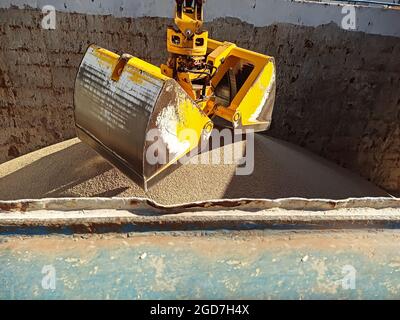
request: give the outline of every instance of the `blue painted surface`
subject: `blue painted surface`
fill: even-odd
[[[1,237],[0,250],[0,299],[183,299],[187,298],[202,299],[279,299],[321,299],[400,298],[400,259],[391,235],[379,245],[379,240],[367,234],[358,236],[366,242],[365,249],[352,246],[346,247],[346,235],[341,238],[336,235],[322,236],[322,246],[313,234],[296,240],[297,234],[291,234],[292,239],[285,240],[289,235],[278,232],[274,234],[266,233],[259,235],[248,234],[222,235],[150,235],[127,238],[103,239],[74,239],[70,237],[62,237],[15,239]],[[47,290],[42,287],[42,268],[47,265],[53,266],[56,273],[56,290]],[[348,264],[356,269],[355,289],[343,288],[343,280],[346,275],[342,270]]]

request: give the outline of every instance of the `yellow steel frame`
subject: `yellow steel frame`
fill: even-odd
[[[176,123],[175,130],[172,134],[177,137],[178,141],[182,143],[186,142],[188,146],[186,151],[179,155],[159,171],[157,174],[168,167],[172,163],[179,160],[183,156],[197,147],[202,136],[210,134],[213,128],[213,124],[210,120],[193,100],[183,92],[179,96],[179,104],[175,106],[176,112],[178,116],[178,122]],[[140,78],[144,76],[161,80],[165,82],[171,79],[163,74],[160,68],[135,57],[131,57],[125,58],[107,50],[96,46],[92,46],[93,51],[93,55],[97,58],[98,68],[108,70],[111,79],[118,82],[123,73],[128,74],[128,79],[140,86],[142,82]],[[115,74],[119,75],[117,79],[113,78]]]
[[[175,55],[174,60],[184,56],[195,57],[204,57],[208,65],[213,65],[211,84],[206,90],[206,99],[199,100],[199,88],[195,88],[193,81],[199,78],[198,74],[189,72],[181,72],[177,70],[178,64],[175,60],[170,64],[161,66],[162,73],[169,77],[174,78],[207,115],[220,117],[232,123],[234,127],[258,125],[267,125],[270,120],[259,117],[268,99],[274,99],[275,89],[275,69],[274,58],[237,47],[234,43],[226,42],[220,42],[208,38],[208,32],[201,30],[203,23],[203,8],[198,6],[190,7],[176,4],[176,10],[175,23],[178,29],[169,26],[167,33],[167,48],[169,53]],[[218,105],[213,97],[214,91],[227,72],[240,63],[247,63],[253,66],[253,70],[248,77],[228,106]]]
[[[192,38],[188,39],[179,31],[175,31],[171,26],[167,30],[167,48],[168,52],[181,55],[194,56],[202,56],[206,55],[207,49],[208,32],[206,30],[200,34],[194,34]],[[174,39],[179,39],[179,42],[174,41]],[[198,45],[200,40],[202,44]]]
[[[250,120],[265,99],[265,93],[275,80],[275,63],[272,57],[257,53],[237,47],[234,45],[209,39],[208,44],[209,57],[211,56],[213,61],[215,61],[219,67],[212,80],[212,86],[215,88],[219,83],[227,72],[231,68],[241,61],[247,62],[253,65],[254,68],[249,76],[234,98],[229,106],[225,107],[216,107],[214,114],[234,124],[239,125],[238,121],[241,120],[241,126],[260,124],[260,121]]]

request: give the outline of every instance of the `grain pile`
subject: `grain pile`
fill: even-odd
[[[255,165],[253,174],[249,176],[235,176],[236,164],[204,165],[187,164],[181,167],[147,192],[141,189],[88,147],[75,138],[26,155],[0,165],[0,199],[5,200],[56,197],[99,197],[132,196],[147,197],[164,204],[175,204],[185,202],[213,199],[246,197],[251,198],[275,198],[298,197],[338,199],[352,197],[377,196],[387,196],[387,193],[352,173],[298,147],[263,135],[256,135],[255,144]],[[211,152],[221,152],[221,150],[215,150]]]

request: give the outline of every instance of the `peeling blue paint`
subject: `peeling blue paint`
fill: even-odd
[[[215,250],[213,254],[202,253],[189,244],[196,241],[196,237],[187,237],[188,245],[182,245],[181,237],[170,237],[177,244],[169,245],[163,241],[150,241],[155,235],[148,235],[149,241],[144,245],[139,245],[134,238],[120,239],[117,246],[108,247],[104,241],[100,245],[96,240],[80,239],[76,252],[71,250],[54,252],[47,250],[45,244],[42,250],[24,251],[6,249],[0,250],[0,299],[176,299],[284,299],[400,299],[400,264],[397,251],[380,252],[380,259],[371,258],[370,254],[351,247],[345,250],[322,246],[318,248],[312,247],[303,252],[290,247],[284,250],[275,248],[246,249],[252,242],[251,236],[245,236],[239,241],[226,242],[226,235],[209,236],[209,251]],[[56,271],[56,290],[43,290],[41,283],[43,278],[42,269],[46,265],[52,265]],[[353,266],[356,271],[356,288],[347,290],[343,286],[343,268],[346,264]],[[221,246],[232,246],[225,252]],[[268,241],[268,235],[264,234],[264,241]],[[96,248],[88,249],[93,242]],[[42,238],[43,244],[48,240]],[[30,238],[19,241],[30,241]],[[225,239],[222,245],[220,239]],[[233,249],[238,246],[237,252]],[[71,241],[70,237],[64,237]]]

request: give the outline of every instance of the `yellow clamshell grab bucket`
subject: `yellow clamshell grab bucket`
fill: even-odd
[[[197,147],[201,139],[208,139],[213,126],[210,120],[174,79],[165,76],[161,73],[160,69],[137,58],[126,55],[120,56],[92,44],[88,49],[80,65],[75,84],[74,101],[74,111],[77,134],[80,139],[89,145],[126,175],[145,189],[150,187],[174,169],[177,161]]]
[[[159,68],[135,57],[125,54],[121,56],[94,45],[89,47],[79,68],[75,84],[74,103],[75,122],[78,136],[81,140],[89,145],[133,180],[146,189],[177,168],[176,163],[184,163],[202,147],[206,146],[214,125],[236,129],[250,129],[256,132],[265,131],[270,127],[275,98],[276,84],[275,58],[237,47],[231,42],[221,42],[209,39],[208,32],[202,29],[204,0],[176,0],[176,10],[175,25],[167,28],[167,41],[168,61]]]

